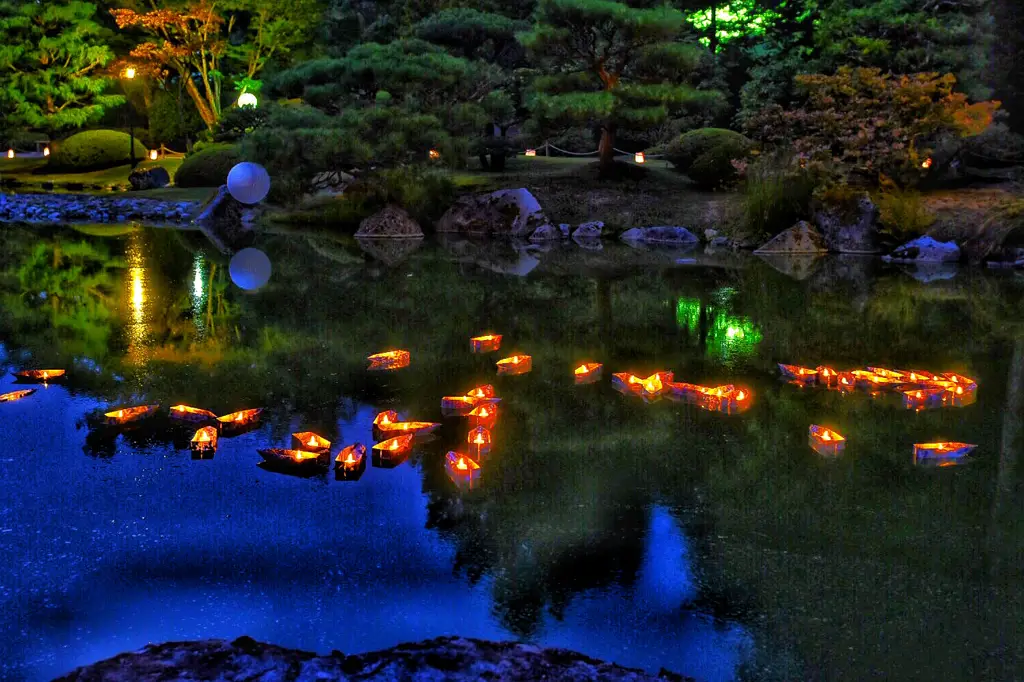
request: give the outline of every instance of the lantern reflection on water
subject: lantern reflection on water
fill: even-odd
[[[292,449],[318,453],[329,451],[331,445],[330,441],[312,432],[300,432],[292,434]]]
[[[218,433],[216,428],[212,426],[207,426],[197,430],[191,440],[190,447],[193,459],[204,459],[211,458],[217,449]]]
[[[145,406],[140,406],[125,408],[110,412],[104,413],[104,423],[108,425],[122,426],[138,422],[147,419],[156,413],[160,405],[147,405]]]
[[[502,335],[489,334],[470,338],[471,350],[474,353],[486,353],[496,351],[500,349],[502,339]]]
[[[36,392],[37,389],[25,389],[27,390],[22,390],[0,394],[0,402],[12,402],[31,395]]]
[[[359,478],[365,469],[366,461],[365,457],[366,453],[366,447],[362,444],[357,442],[342,449],[336,457],[334,466],[337,480],[355,480]]]
[[[963,463],[965,459],[978,445],[956,442],[939,442],[935,443],[914,444],[914,464],[943,467],[954,466]]]
[[[784,378],[800,384],[811,384],[817,382],[817,370],[799,366],[778,363],[778,366]]]
[[[819,454],[826,456],[837,456],[845,450],[846,443],[846,439],[838,433],[827,428],[817,425],[811,425],[809,429],[809,445]]]
[[[574,380],[576,385],[582,385],[595,383],[601,379],[603,372],[603,365],[595,362],[585,363],[578,366],[574,369]]]
[[[923,388],[921,389],[908,390],[902,392],[904,409],[919,411],[941,406],[945,390],[941,388]]]
[[[492,439],[490,431],[483,426],[478,426],[469,432],[467,438],[469,453],[473,458],[479,462],[483,456],[490,454]]]
[[[27,370],[19,371],[14,373],[17,381],[22,382],[29,383],[33,382],[38,383],[44,383],[62,380],[66,374],[66,370],[60,369],[41,369],[37,370]]]
[[[496,421],[498,416],[498,411],[496,406],[488,404],[482,404],[470,411],[468,415],[470,425],[474,427],[479,427],[492,428]]]
[[[455,485],[461,489],[472,489],[478,481],[480,476],[480,466],[471,458],[465,455],[453,451],[449,451],[446,456],[445,470]]]
[[[411,359],[410,351],[402,350],[394,350],[375,354],[367,357],[369,363],[368,370],[375,371],[387,371],[400,369],[409,366]]]
[[[397,436],[378,443],[373,446],[374,465],[378,466],[398,463],[408,455],[411,450],[413,439],[412,435],[407,434],[405,435]]]
[[[532,357],[528,355],[514,355],[503,359],[496,362],[498,375],[519,375],[527,373],[532,370]]]
[[[170,417],[175,420],[195,423],[199,423],[216,420],[216,415],[211,411],[180,404],[170,407]]]

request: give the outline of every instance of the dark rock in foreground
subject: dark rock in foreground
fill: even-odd
[[[180,225],[190,223],[197,205],[192,202],[178,202],[134,197],[125,194],[108,196],[69,194],[22,194],[0,195],[0,221],[51,224],[71,223],[75,222],[96,223],[138,222],[160,225]]]
[[[317,680],[354,680],[379,682],[401,680],[461,682],[488,680],[492,682],[533,682],[548,680],[565,682],[604,681],[654,682],[658,680],[684,681],[690,679],[664,671],[657,676],[593,659],[571,651],[511,643],[499,643],[460,638],[440,638],[419,643],[405,644],[377,652],[347,656],[339,652],[324,656],[257,642],[247,636],[233,641],[209,640],[151,645],[138,652],[124,654],[76,670],[56,682],[157,682],[181,680],[276,682],[303,682]]]

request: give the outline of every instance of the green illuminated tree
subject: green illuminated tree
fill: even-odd
[[[644,130],[664,122],[672,115],[701,100],[704,95],[686,83],[696,65],[700,53],[692,46],[679,42],[685,15],[667,6],[640,8],[612,0],[541,0],[536,11],[534,29],[520,38],[543,73],[534,83],[530,106],[533,116],[541,127],[580,125],[600,125],[602,132],[599,148],[601,173],[606,176],[613,170],[616,133],[621,128]]]

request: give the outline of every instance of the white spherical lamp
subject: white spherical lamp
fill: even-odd
[[[270,259],[263,251],[253,248],[245,248],[234,255],[230,260],[229,269],[231,280],[240,288],[247,291],[256,291],[268,283],[272,270]]]
[[[237,104],[240,107],[244,107],[248,106],[252,107],[256,107],[258,103],[258,98],[252,93],[248,92],[244,92],[238,97]]]
[[[269,175],[265,169],[257,163],[243,162],[234,166],[229,172],[227,178],[227,184],[228,190],[232,197],[243,204],[256,204],[263,200],[269,192],[271,183]]]

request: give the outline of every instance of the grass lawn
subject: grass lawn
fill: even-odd
[[[103,170],[81,173],[49,173],[45,171],[46,160],[38,158],[20,159],[9,159],[0,157],[0,178],[16,180],[26,186],[37,186],[51,182],[57,185],[76,183],[87,185],[97,185],[105,187],[113,185],[127,185],[131,167],[127,164]],[[154,161],[144,161],[138,164],[138,168],[164,167],[172,178],[182,160],[167,158]]]

